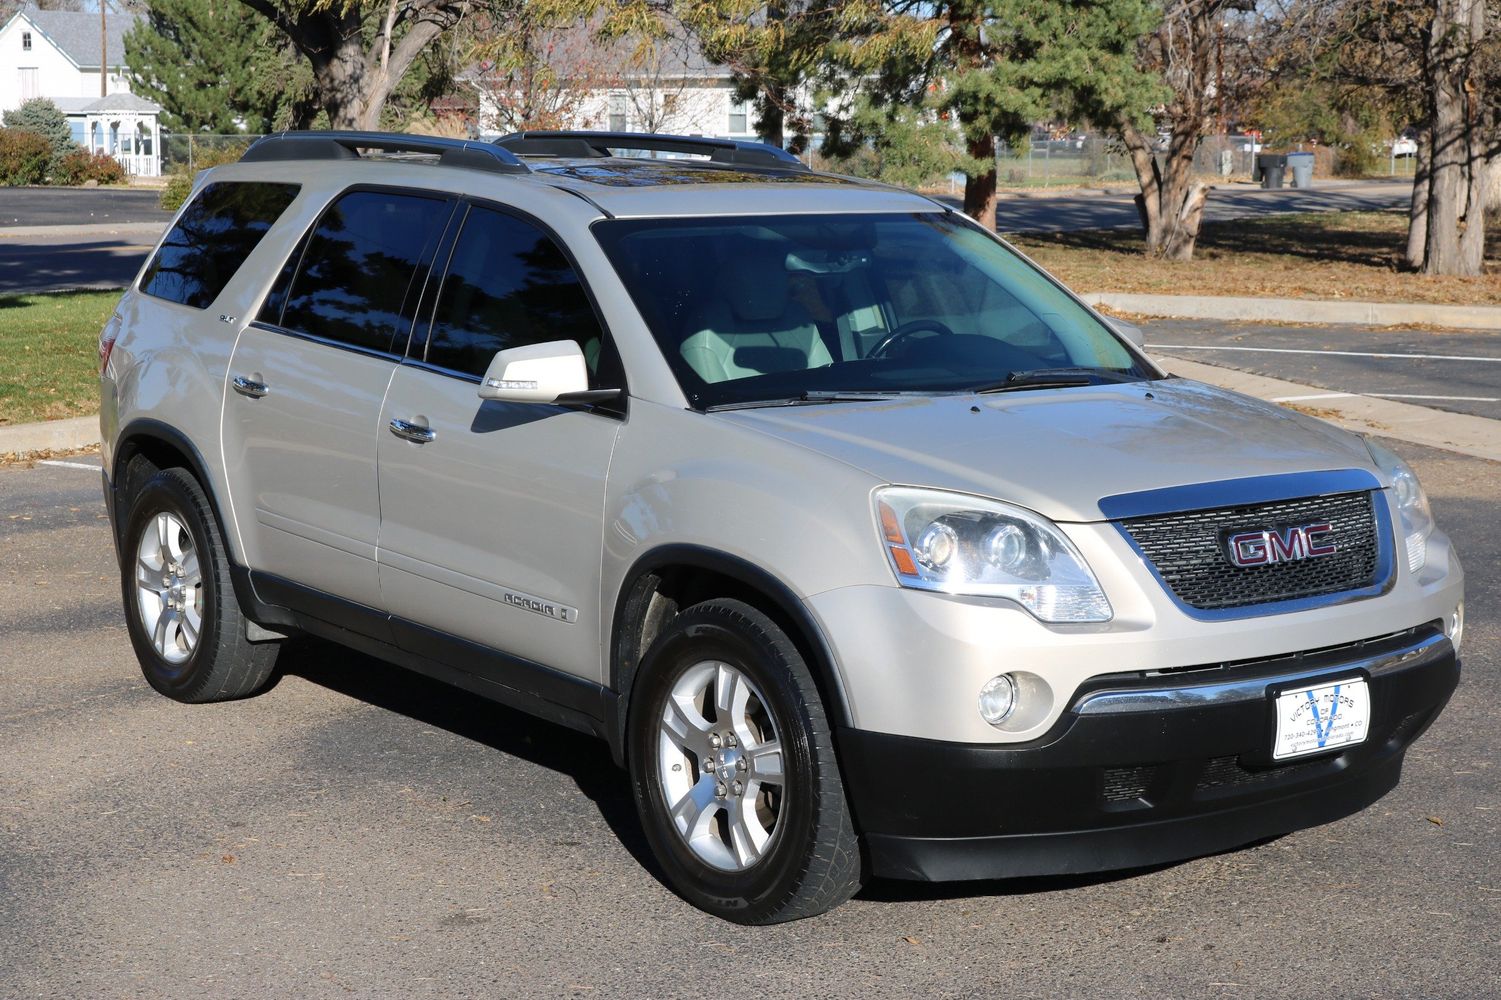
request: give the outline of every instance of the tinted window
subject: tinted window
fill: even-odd
[[[575,340],[583,350],[591,372],[597,372],[602,340],[599,323],[577,274],[556,243],[533,225],[496,211],[475,207],[469,214],[457,242],[439,298],[426,357],[428,363],[482,377],[497,350],[559,340]]]
[[[141,283],[142,292],[197,308],[206,308],[215,299],[298,192],[300,185],[256,182],[225,182],[208,184],[181,215],[150,262]]]
[[[288,294],[281,324],[286,328],[369,349],[401,352],[410,329],[426,261],[447,220],[450,203],[444,199],[370,191],[358,191],[344,195],[324,214],[308,241],[300,267]]]

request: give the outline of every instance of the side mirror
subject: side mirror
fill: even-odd
[[[589,391],[587,369],[582,351],[576,341],[564,340],[512,348],[498,352],[488,367],[478,391],[480,399],[516,402],[539,403],[597,402],[618,395],[618,390]]]
[[[1107,323],[1121,336],[1139,349],[1145,352],[1145,337],[1140,328],[1135,325],[1113,317],[1104,317]]]

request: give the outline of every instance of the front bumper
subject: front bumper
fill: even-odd
[[[1374,802],[1397,785],[1405,750],[1437,716],[1458,684],[1459,666],[1452,646],[1437,622],[1385,638],[1314,653],[1168,675],[1116,674],[1092,679],[1043,738],[1019,744],[982,746],[844,729],[837,734],[847,789],[876,875],[938,881],[1091,872],[1156,864],[1220,851],[1347,816]],[[1273,711],[1270,689],[1294,680],[1310,684],[1359,675],[1370,682],[1371,718],[1366,741],[1341,751],[1272,764],[1268,757]]]

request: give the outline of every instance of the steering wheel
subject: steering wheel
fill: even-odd
[[[885,352],[895,344],[919,332],[928,331],[944,336],[954,336],[954,330],[936,319],[917,319],[900,325],[887,335],[867,353],[866,358],[873,358],[883,356]]]

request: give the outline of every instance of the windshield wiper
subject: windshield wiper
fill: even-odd
[[[892,398],[897,393],[876,391],[833,391],[809,390],[792,397],[739,401],[713,405],[704,408],[706,412],[755,408],[813,405],[828,403],[885,401]]]
[[[1141,377],[1135,374],[1104,369],[1081,367],[1062,367],[1011,372],[1001,381],[985,385],[970,391],[979,394],[984,394],[1034,389],[1076,387],[1098,384],[1139,381]]]

